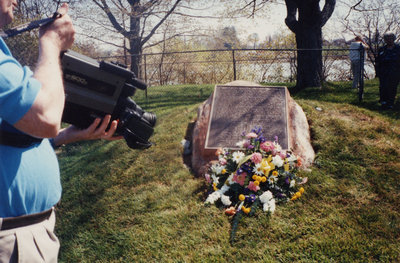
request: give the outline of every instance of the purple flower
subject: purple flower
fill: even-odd
[[[257,135],[261,135],[259,134],[263,131],[262,130],[261,126],[254,126],[256,127],[252,129],[251,132],[253,132],[257,134]]]
[[[287,178],[286,176],[285,183],[289,185],[290,184],[290,180],[288,176]]]

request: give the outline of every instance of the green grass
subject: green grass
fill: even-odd
[[[158,123],[152,140],[156,145],[144,151],[128,149],[124,141],[107,142],[101,141],[73,144],[61,148],[59,156],[64,192],[58,214],[56,231],[61,241],[60,262],[400,262],[400,106],[396,103],[394,111],[380,111],[378,103],[378,84],[375,80],[366,82],[366,92],[363,102],[359,104],[356,92],[350,88],[351,83],[330,83],[321,90],[310,88],[292,95],[303,108],[310,124],[313,145],[316,152],[315,164],[310,171],[301,173],[309,178],[304,196],[299,200],[279,207],[271,218],[260,212],[254,217],[246,217],[240,222],[235,245],[229,244],[230,220],[216,206],[204,206],[206,184],[202,178],[196,178],[184,164],[180,141],[185,137],[187,129],[196,117],[198,106],[212,93],[213,85],[206,85],[149,87],[147,100],[139,91],[134,100],[146,110],[155,112],[158,117]]]

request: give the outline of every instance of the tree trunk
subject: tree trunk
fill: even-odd
[[[309,26],[305,25],[307,26],[300,27],[296,34],[296,42],[298,51],[297,62],[297,81],[296,86],[301,89],[307,87],[320,87],[322,78],[322,35],[321,28],[314,26]]]
[[[297,75],[296,89],[303,89],[307,87],[317,87],[321,86],[322,76],[322,28],[333,13],[336,1],[334,0],[325,0],[325,6],[321,12],[319,4],[320,0],[285,0],[287,9],[287,15],[285,22],[290,30],[295,33],[298,52]]]
[[[130,25],[129,38],[130,48],[129,52],[131,55],[131,71],[138,77],[140,77],[140,66],[142,46],[142,40],[140,34],[141,29],[140,18],[140,0],[135,0],[131,2],[131,6]]]
[[[130,47],[129,52],[131,55],[131,71],[138,77],[140,77],[140,68],[141,56],[141,52],[142,48],[139,41],[134,37],[132,37],[129,42],[130,42]]]

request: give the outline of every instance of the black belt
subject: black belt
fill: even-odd
[[[1,130],[0,131],[0,144],[16,147],[22,148],[26,148],[39,143],[42,141],[42,138],[37,138],[30,136],[26,134],[18,134]]]
[[[50,217],[51,214],[53,210],[52,208],[43,212],[33,214],[7,218],[3,218],[3,221],[0,230],[7,230],[22,227],[31,225],[42,222]]]

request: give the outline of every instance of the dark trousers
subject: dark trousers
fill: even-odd
[[[399,73],[389,72],[391,73],[383,74],[379,77],[380,85],[379,89],[380,93],[380,102],[383,104],[392,105],[394,104],[397,91],[397,86],[399,85],[400,79]]]

